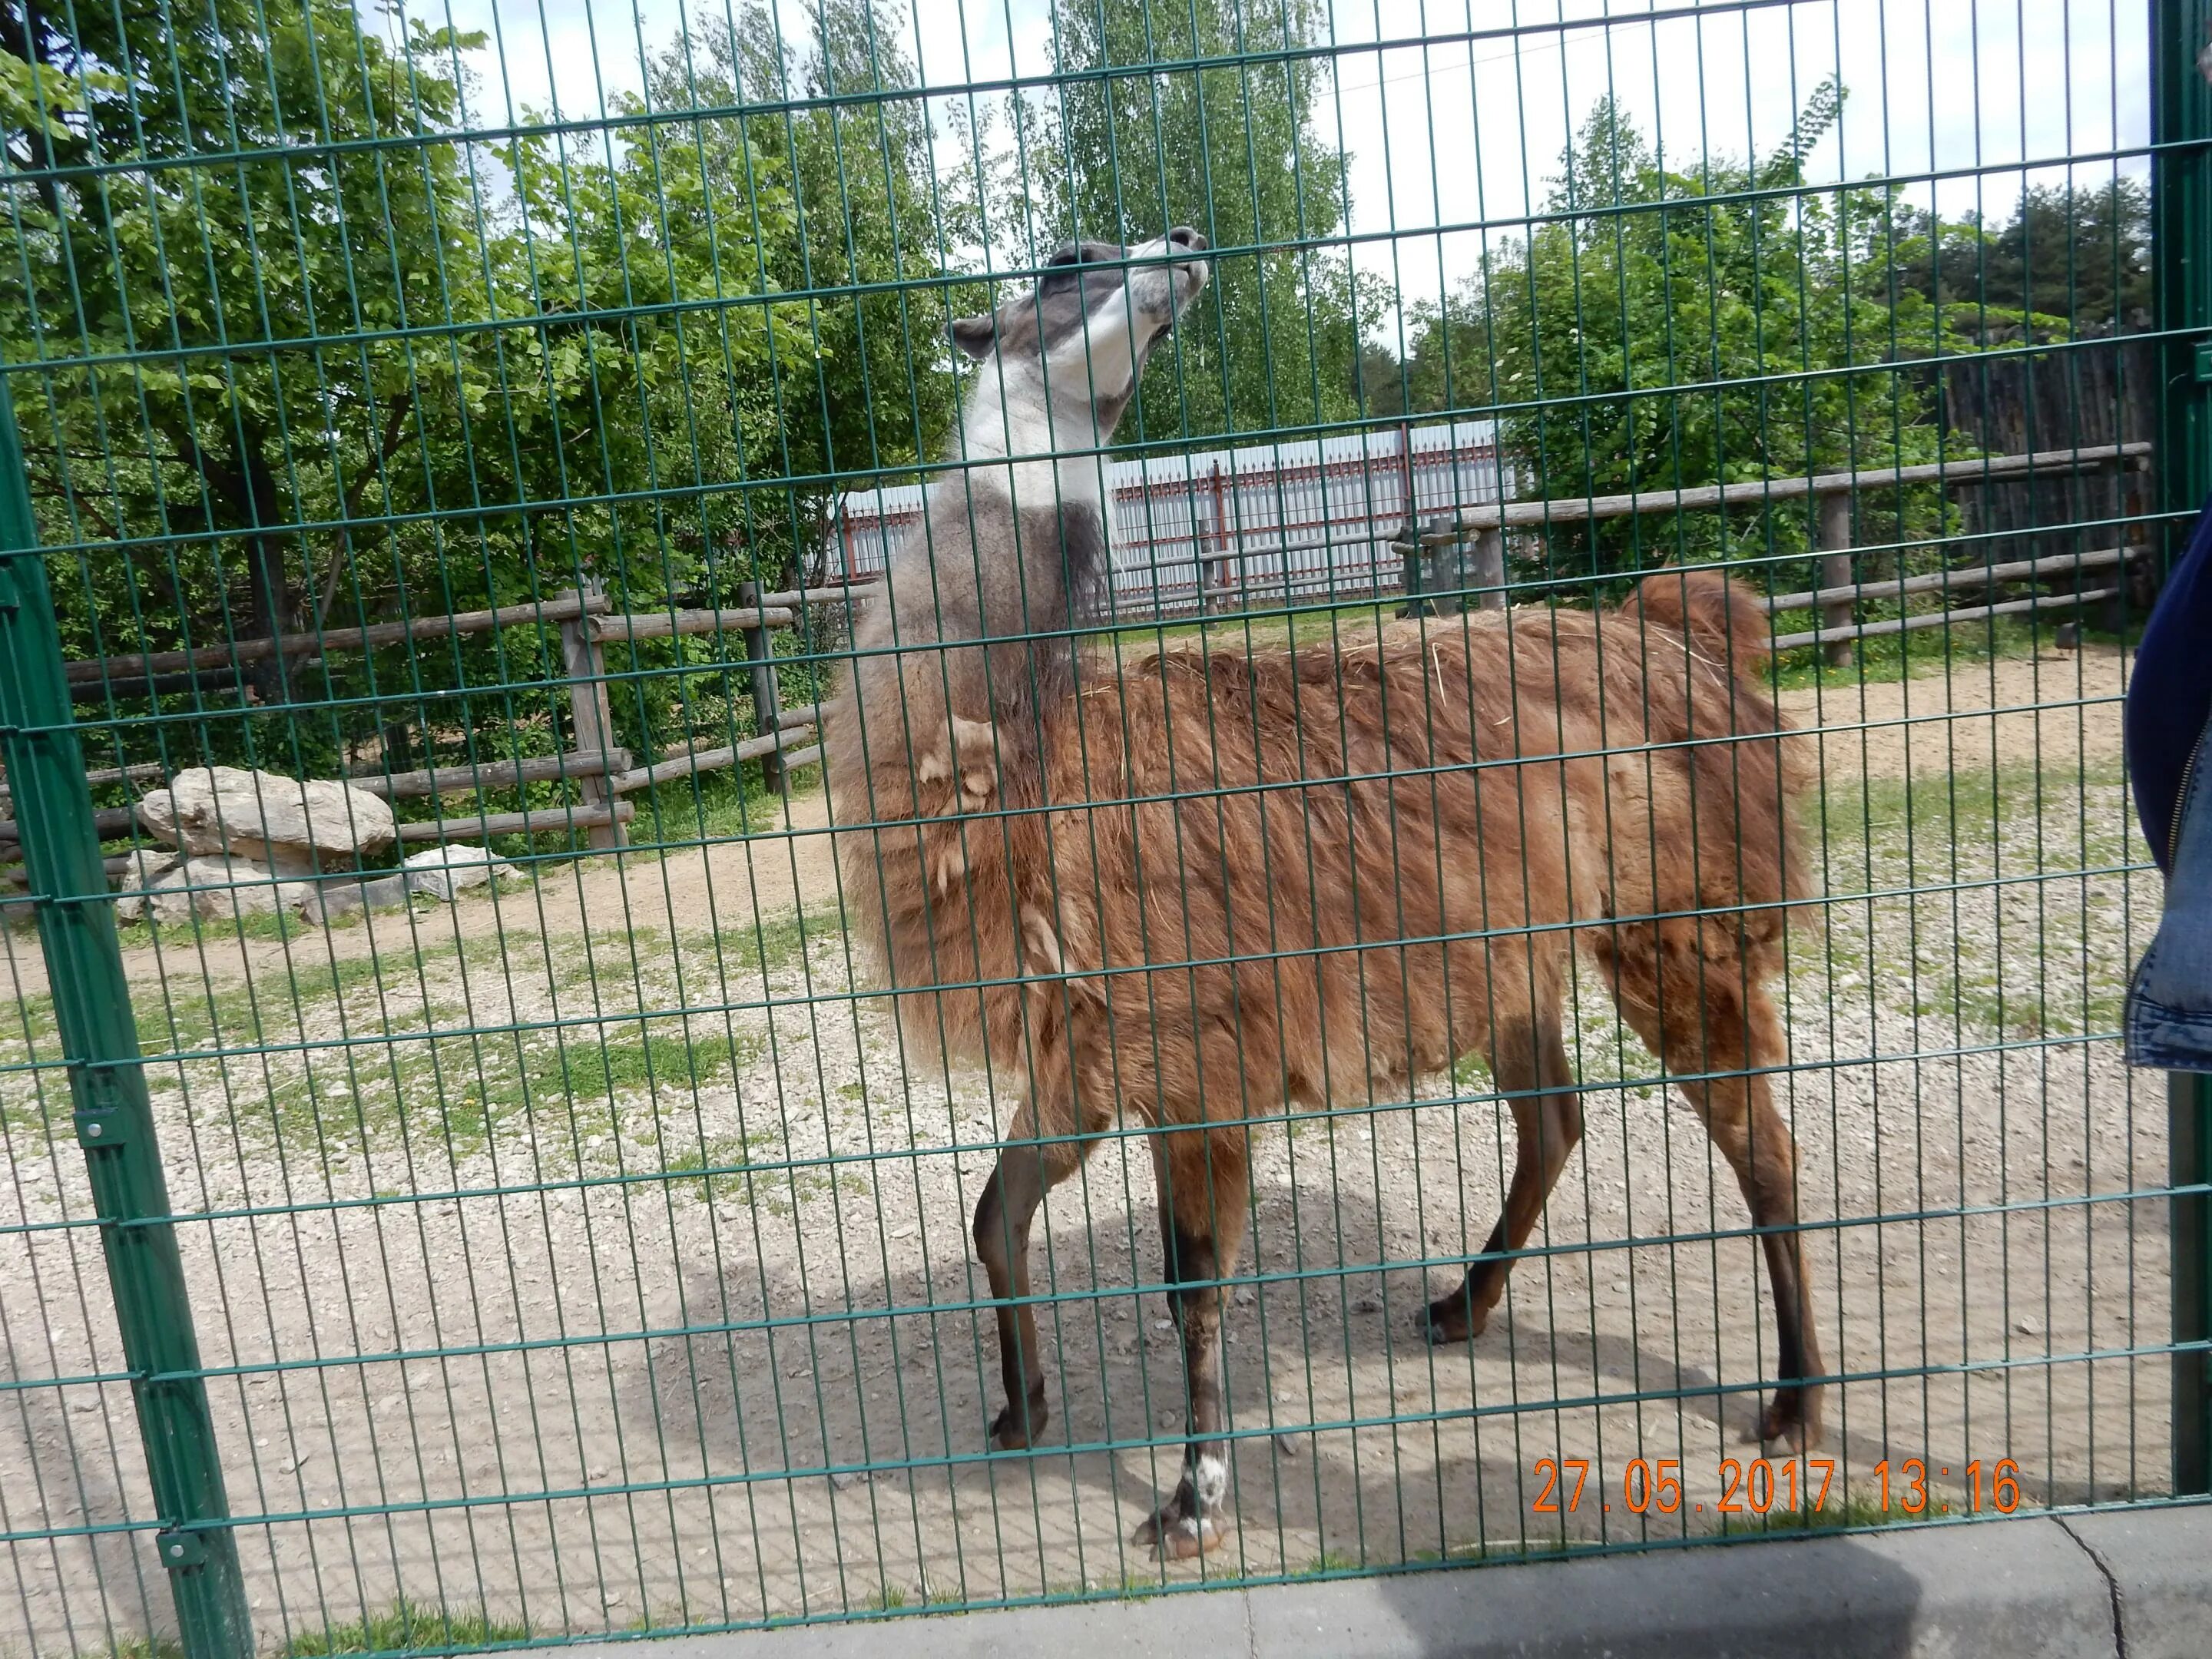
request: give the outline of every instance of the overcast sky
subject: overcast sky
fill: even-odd
[[[1760,0],[1682,15],[1689,8],[1635,0],[1326,0],[1326,38],[1346,48],[1324,72],[1317,127],[1351,155],[1352,230],[1382,238],[1357,249],[1361,265],[1392,276],[1411,297],[1466,274],[1480,254],[1481,233],[1449,228],[1510,224],[1540,200],[1569,132],[1603,95],[1616,97],[1677,167],[1710,151],[1768,153],[1777,146],[1814,86],[1836,74],[1850,92],[1842,122],[1811,158],[1814,179],[2001,170],[1930,186],[1944,211],[2002,213],[2022,187],[2022,165],[2141,147],[2148,136],[2147,9],[2135,0]],[[505,52],[478,53],[480,124],[499,125],[526,110],[589,118],[641,84],[641,53],[661,50],[690,19],[720,15],[723,0],[406,0],[409,15],[469,29],[498,29]],[[1049,0],[915,0],[918,27],[904,45],[932,89],[1050,71]],[[2140,157],[2078,163],[2074,177],[2085,185],[2148,170]],[[787,33],[804,35],[803,14],[793,7]],[[1516,28],[1507,37],[1469,40],[1470,33]],[[2063,180],[2061,168],[2032,175],[2041,183]]]

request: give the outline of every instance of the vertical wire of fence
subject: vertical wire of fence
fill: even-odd
[[[0,5],[0,1649],[31,1656],[424,1652],[1054,1601],[2191,1498],[2207,1491],[2207,1097],[2124,1066],[2118,1008],[2160,895],[2130,810],[2118,724],[2133,640],[2208,476],[2206,0],[1730,0],[1638,13],[1271,0],[598,0],[579,8],[260,0]]]

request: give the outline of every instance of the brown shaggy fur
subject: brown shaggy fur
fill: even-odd
[[[926,651],[866,658],[826,738],[842,868],[860,933],[877,948],[908,1040],[1018,1080],[1024,1097],[976,1216],[976,1243],[999,1297],[1027,1297],[1029,1224],[1040,1199],[1118,1119],[1152,1127],[1174,1310],[1183,1330],[1194,1416],[1182,1487],[1142,1534],[1170,1555],[1214,1547],[1226,1525],[1218,1345],[1223,1277],[1234,1272],[1245,1224],[1249,1121],[1393,1089],[1481,1051],[1517,1118],[1520,1157],[1498,1231],[1425,1322],[1437,1341],[1479,1334],[1583,1125],[1559,1030],[1569,951],[1579,945],[1598,965],[1626,1021],[1662,1058],[1743,1184],[1775,1285],[1782,1385],[1763,1418],[1766,1437],[1802,1444],[1818,1432],[1820,1362],[1796,1231],[1795,1146],[1769,1095],[1786,1039],[1767,989],[1779,970],[1789,905],[1804,896],[1793,839],[1794,743],[1758,675],[1768,625],[1744,593],[1712,573],[1662,573],[1610,613],[1532,608],[1391,626],[1378,644],[1346,650],[1165,651],[1128,664],[1069,653],[1018,694],[987,696]],[[994,1432],[1000,1445],[1026,1446],[1045,1419],[1045,1388],[1031,1307],[1021,1301],[999,1320],[1010,1401]]]

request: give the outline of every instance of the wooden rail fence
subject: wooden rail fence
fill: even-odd
[[[1631,494],[1475,504],[1408,524],[1394,545],[1413,565],[1428,549],[1466,549],[1458,582],[1482,608],[1502,609],[1505,602],[1504,536],[1510,529],[1816,499],[1821,587],[1765,601],[1769,613],[1817,606],[1820,619],[1816,629],[1776,636],[1776,651],[1822,643],[1832,661],[1841,660],[1853,641],[2002,615],[2087,604],[2114,596],[2117,586],[1863,623],[1853,621],[1853,606],[1861,600],[2052,578],[2086,569],[2123,565],[2137,550],[2111,549],[1991,565],[1966,566],[1898,580],[1857,584],[1850,536],[1850,501],[1856,495],[1924,483],[1960,489],[2112,466],[2146,471],[2153,446],[2130,442]]]
[[[67,665],[68,680],[86,698],[127,685],[130,696],[235,678],[241,665],[270,659],[374,649],[526,625],[558,629],[574,746],[560,755],[355,775],[350,784],[390,800],[477,793],[543,781],[574,782],[580,799],[572,805],[442,817],[400,826],[402,841],[414,842],[573,828],[586,829],[593,848],[622,847],[635,807],[623,796],[683,778],[757,759],[773,787],[784,787],[790,770],[821,761],[816,711],[781,708],[769,629],[794,625],[805,606],[851,602],[853,584],[763,592],[748,583],[735,606],[617,613],[602,587],[592,583],[526,603],[353,628],[240,641],[192,649],[112,655]],[[1962,488],[2110,466],[2144,470],[2152,447],[2129,442],[1594,498],[1478,502],[1406,525],[1391,544],[1413,568],[1433,549],[1459,549],[1462,596],[1487,609],[1505,604],[1504,537],[1510,529],[1615,518],[1816,500],[1820,586],[1765,600],[1770,614],[1814,609],[1820,625],[1774,637],[1778,651],[1825,644],[1833,654],[1858,640],[2006,615],[2081,605],[2112,597],[2120,585],[2013,599],[1874,621],[1853,620],[1856,603],[2121,571],[2139,549],[2124,546],[1954,568],[1867,584],[1855,581],[1850,507],[1854,495],[1922,483]],[[722,633],[743,643],[727,666],[744,666],[760,736],[641,763],[615,742],[605,646]],[[147,763],[94,775],[96,781],[142,781],[164,769]],[[103,835],[125,834],[132,823],[130,809],[107,809],[98,816]],[[13,820],[0,817],[0,843],[15,840]]]
[[[67,677],[81,699],[188,690],[234,679],[240,665],[272,659],[357,651],[533,625],[558,629],[574,745],[562,754],[477,763],[449,763],[398,772],[368,770],[346,778],[350,786],[390,800],[479,793],[537,782],[573,781],[581,799],[575,805],[502,813],[451,816],[399,825],[401,842],[437,842],[507,833],[584,829],[593,848],[622,847],[636,808],[621,796],[661,783],[756,759],[767,763],[771,785],[781,786],[790,769],[820,761],[812,711],[781,709],[769,629],[793,625],[804,606],[848,600],[846,586],[745,592],[741,606],[616,614],[603,587],[588,585],[527,603],[352,628],[239,641],[194,649],[112,655],[67,664]],[[696,748],[643,767],[615,742],[605,646],[720,633],[737,638],[761,736],[732,744]],[[157,779],[171,769],[159,763],[93,773],[95,783]],[[133,825],[131,808],[99,812],[98,827],[104,836],[125,835]],[[15,839],[14,820],[0,817],[0,843]]]

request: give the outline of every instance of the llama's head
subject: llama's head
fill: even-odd
[[[955,321],[951,332],[959,348],[983,365],[969,410],[966,436],[968,454],[1042,455],[1055,450],[1091,448],[1109,440],[1133,396],[1149,355],[1207,282],[1206,239],[1195,230],[1180,227],[1153,240],[1130,246],[1097,242],[1070,243],[1050,257],[1035,288],[1007,300],[991,313]]]

